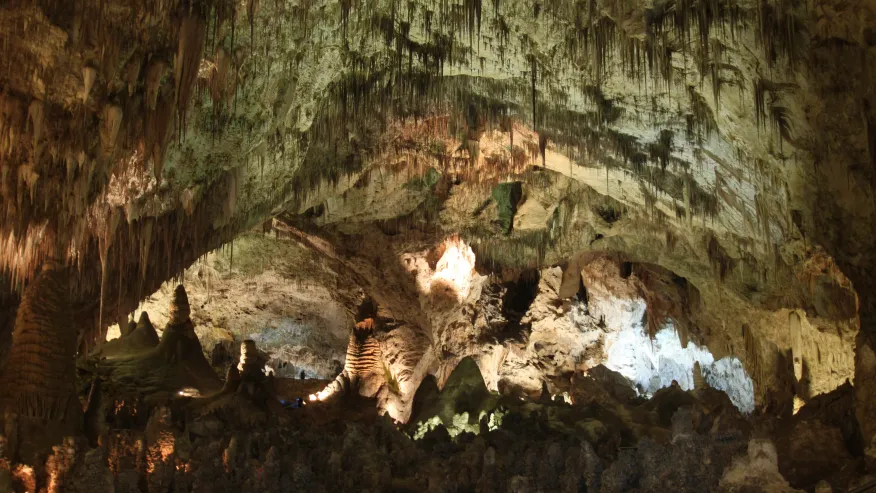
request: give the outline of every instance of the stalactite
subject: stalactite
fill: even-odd
[[[100,277],[101,275],[98,320],[98,324],[94,333],[98,346],[105,340],[105,335],[103,321],[103,317],[105,310],[105,304],[106,292],[108,281],[108,264],[109,252],[116,235],[116,231],[121,219],[121,212],[117,209],[113,209],[107,218],[106,223],[101,225],[98,235],[99,255],[101,268]]]
[[[762,384],[765,380],[766,375],[764,372],[765,368],[761,359],[761,353],[758,341],[755,335],[751,329],[747,324],[742,324],[742,333],[745,350],[746,365],[750,375],[752,376],[756,384]]]
[[[164,60],[154,57],[150,61],[146,70],[145,79],[146,110],[155,110],[160,92],[162,79],[167,70],[167,64]]]
[[[727,275],[735,266],[735,260],[729,256],[725,250],[718,241],[714,233],[710,232],[707,235],[707,249],[709,262],[717,276],[723,281]]]
[[[142,287],[146,279],[149,255],[152,244],[153,220],[151,217],[144,220],[140,232],[139,238],[140,242],[139,253],[140,269],[139,267],[138,286],[141,286],[138,290],[138,299],[142,293]]]
[[[44,125],[44,103],[41,101],[36,99],[31,102],[28,111],[28,120],[30,124],[32,136],[32,162],[39,163],[40,159],[40,156],[39,152],[41,148],[40,144]]]
[[[753,91],[755,98],[754,106],[755,114],[755,119],[758,129],[764,126],[766,121],[766,115],[765,92],[764,80],[761,78],[756,78],[753,82],[754,86]]]
[[[247,5],[247,16],[249,24],[250,30],[250,50],[252,50],[255,43],[254,40],[254,32],[255,16],[258,9],[258,0],[248,0]]]
[[[534,56],[530,55],[530,60],[531,98],[533,121],[533,130],[538,131],[538,123],[536,110],[537,106],[537,92],[536,88],[537,80],[537,62]]]
[[[215,72],[211,80],[211,97],[215,105],[226,101],[228,97],[229,74],[231,69],[232,58],[221,45],[216,51],[215,58]]]
[[[184,135],[186,126],[186,115],[194,84],[197,78],[203,51],[206,32],[206,19],[199,13],[191,13],[182,20],[176,56],[174,60],[174,73],[176,84],[176,102],[180,125],[179,131]]]
[[[693,217],[693,211],[691,207],[691,203],[690,180],[692,179],[689,175],[685,174],[683,178],[683,191],[684,205],[686,213],[686,221],[689,226],[692,225]]]
[[[777,135],[780,152],[783,147],[783,141],[791,141],[791,118],[790,111],[786,107],[775,104],[770,106],[770,119],[772,123],[773,133]]]
[[[93,85],[96,79],[97,73],[96,69],[89,66],[85,66],[82,70],[83,84],[82,91],[81,89],[80,97],[83,103],[87,101],[91,91]]]
[[[100,139],[104,156],[111,154],[114,149],[121,124],[123,115],[122,109],[116,105],[109,104],[105,106],[102,112],[100,131]]]
[[[758,40],[761,44],[765,56],[770,66],[775,66],[780,59],[784,59],[792,71],[796,66],[799,51],[802,47],[805,26],[792,11],[792,4],[797,4],[792,0],[758,0],[757,4]]]
[[[152,159],[154,175],[157,181],[161,182],[165,154],[173,123],[173,117],[176,107],[171,91],[167,88],[161,91],[161,95],[155,106],[155,110],[147,110],[144,132],[144,145],[147,157]]]

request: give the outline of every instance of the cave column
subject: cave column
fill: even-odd
[[[7,434],[18,435],[18,453],[24,459],[53,444],[67,434],[75,432],[79,425],[81,409],[76,395],[75,378],[75,363],[77,336],[68,298],[70,282],[67,270],[50,261],[24,291],[14,324],[11,344],[2,381],[5,386],[2,403]],[[15,454],[15,444],[11,444],[11,455]]]

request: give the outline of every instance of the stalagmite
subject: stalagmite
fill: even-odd
[[[232,364],[228,368],[226,372],[226,376],[222,391],[224,393],[231,393],[236,392],[240,384],[241,378],[240,372],[237,365]]]
[[[344,370],[344,375],[351,381],[354,388],[358,386],[359,380],[373,374],[378,374],[382,372],[382,355],[379,343],[374,337],[374,320],[370,318],[356,324],[349,340]]]
[[[137,322],[132,318],[128,319],[124,324],[125,325],[119,324],[120,332],[120,337],[124,338],[129,336],[136,330],[137,326]]]
[[[52,262],[47,262],[40,273],[24,292],[17,316],[12,338],[13,342],[6,365],[4,400],[5,409],[23,417],[55,420],[74,419],[73,412],[80,406],[76,398],[74,361],[77,335],[67,298],[69,294],[68,275],[63,268]]]
[[[241,378],[247,380],[256,379],[260,379],[264,376],[263,371],[265,364],[264,358],[260,355],[256,346],[255,341],[248,339],[241,343],[240,350],[240,358],[237,367]]]
[[[169,318],[168,325],[173,326],[177,326],[190,323],[190,308],[186,291],[182,285],[178,285],[175,289],[173,299],[170,306],[169,313]]]
[[[158,345],[160,341],[156,331],[152,323],[151,322],[147,312],[143,311],[140,316],[133,331],[130,335],[132,340],[134,340],[143,345],[153,347]]]

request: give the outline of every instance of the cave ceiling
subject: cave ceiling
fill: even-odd
[[[108,1],[95,2],[7,2],[0,11],[0,262],[10,293],[18,292],[46,258],[56,258],[79,270],[79,311],[110,321],[203,255],[273,216],[302,234],[319,234],[363,257],[354,242],[386,242],[399,254],[424,248],[455,232],[472,244],[482,268],[496,272],[562,263],[587,250],[604,250],[665,267],[697,284],[767,308],[794,307],[828,319],[855,320],[858,300],[850,288],[870,286],[875,140],[873,121],[874,2],[798,1],[419,1]],[[824,296],[841,309],[824,309]]]

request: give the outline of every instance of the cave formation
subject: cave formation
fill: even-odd
[[[440,0],[81,0],[9,0],[0,11],[0,492],[425,491],[770,491],[876,491],[876,4],[871,0]]]

